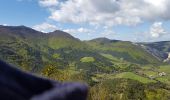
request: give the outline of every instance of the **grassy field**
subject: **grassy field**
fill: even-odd
[[[145,66],[141,68],[144,70],[141,71],[139,71],[149,77],[150,76],[152,75],[155,79],[163,83],[170,84],[170,65],[166,65],[164,66],[155,67],[151,66],[153,67],[149,66]],[[163,72],[167,73],[166,74],[165,76],[161,76],[158,74]]]
[[[144,71],[144,74],[148,76],[152,75],[153,76],[158,76],[158,73],[153,71]]]
[[[131,72],[125,72],[118,74],[114,77],[119,78],[125,78],[139,81],[140,82],[145,83],[156,82],[156,81],[148,79],[149,78],[145,78],[141,76],[135,74]]]
[[[104,80],[109,79],[122,78],[136,80],[143,83],[147,83],[156,82],[155,80],[151,80],[151,79],[140,76],[131,72],[121,72],[123,73],[115,74],[96,74],[94,78],[93,76],[93,79],[99,81],[99,80],[103,80],[104,78]]]
[[[164,76],[156,78],[158,80],[164,83],[169,84],[170,84],[170,65],[166,65],[168,66],[160,66],[158,70],[160,72],[165,72],[167,74]]]
[[[165,65],[167,66],[160,66],[158,70],[158,71],[163,72],[169,73],[170,75],[170,65]]]
[[[84,57],[79,60],[82,62],[94,62],[96,60],[92,57]]]
[[[117,58],[112,56],[111,54],[107,54],[101,53],[101,55],[109,59],[114,61],[115,62],[121,62],[121,60]]]

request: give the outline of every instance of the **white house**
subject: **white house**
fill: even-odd
[[[165,72],[161,72],[160,74],[159,72],[159,76],[166,76],[166,73]]]

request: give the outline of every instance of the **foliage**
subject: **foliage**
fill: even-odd
[[[90,88],[89,96],[89,100],[166,100],[170,99],[170,65],[164,66],[157,66],[162,64],[159,60],[138,45],[127,41],[123,41],[104,39],[97,39],[90,41],[81,41],[64,32],[58,31],[53,32],[49,34],[45,34],[41,33],[29,28],[23,26],[21,27],[3,27],[0,32],[0,59],[4,60],[12,64],[25,71],[40,75],[47,78],[63,82],[64,81],[74,81],[85,82],[89,84]],[[164,72],[168,74],[162,77],[158,77],[158,72]],[[166,48],[161,47],[162,51],[168,51],[168,44],[166,44]],[[154,80],[149,78],[150,74],[151,75],[155,76]]]
[[[96,60],[92,57],[84,57],[79,60],[82,62],[94,62]]]

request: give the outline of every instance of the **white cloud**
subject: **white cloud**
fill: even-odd
[[[152,38],[158,38],[166,34],[167,34],[167,33],[163,27],[162,26],[162,22],[157,22],[153,23],[153,24],[150,29],[150,34]]]
[[[39,0],[39,4],[44,7],[52,7],[57,6],[59,2],[57,1],[59,0]]]
[[[168,12],[170,9],[170,1],[168,0],[65,0],[67,1],[61,3],[58,7],[58,8],[52,11],[51,12],[51,16],[48,17],[51,19],[59,22],[76,23],[87,23],[91,25],[105,25],[109,26],[118,25],[135,25],[142,22],[143,20],[147,20],[154,21],[158,19],[166,20],[170,20],[170,15]]]
[[[114,36],[115,34],[113,30],[103,30],[105,31],[101,33],[102,35],[107,36]]]
[[[82,28],[74,29],[66,29],[62,31],[64,31],[72,34],[81,33],[85,33],[89,35],[94,32],[92,30],[81,27]]]
[[[58,29],[57,26],[47,23],[43,23],[38,25],[33,26],[33,30],[34,29],[38,31],[45,32],[50,32]]]
[[[39,4],[44,7],[48,9],[51,13],[49,17],[48,17],[50,20],[58,22],[62,24],[70,24],[87,25],[91,25],[97,28],[93,30],[84,28],[74,29],[66,29],[63,31],[70,33],[98,33],[93,31],[100,29],[100,28],[105,26],[109,28],[111,29],[104,29],[97,32],[101,35],[109,36],[113,36],[115,34],[113,30],[112,30],[115,25],[123,25],[134,26],[140,24],[138,23],[149,22],[154,23],[150,28],[150,30],[146,31],[147,30],[142,30],[147,32],[141,34],[147,39],[155,39],[163,36],[168,33],[163,27],[161,22],[170,20],[170,0],[39,0]]]
[[[113,30],[113,29],[107,26],[104,26],[103,29],[104,29],[102,33],[101,31],[101,35],[108,36],[112,36],[116,34]]]
[[[79,23],[99,24],[105,24],[105,22],[109,24],[112,24],[112,20],[110,23],[110,19],[113,19],[112,13],[114,14],[119,8],[119,7],[118,3],[113,0],[106,0],[108,1],[100,0],[68,0],[60,5],[60,8],[56,10],[51,12],[51,16],[49,18],[54,20],[57,21],[62,22]],[[108,19],[108,21],[105,20]]]
[[[87,29],[81,27],[81,29],[80,27],[77,31],[81,33],[88,33],[93,32],[91,30]]]
[[[4,26],[8,26],[8,24],[1,24]]]

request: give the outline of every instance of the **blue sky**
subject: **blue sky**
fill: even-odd
[[[38,23],[44,22],[46,18],[47,18],[49,14],[46,10],[46,9],[41,8],[38,4],[36,0],[32,1],[26,1],[28,0],[21,2],[20,0],[20,2],[16,0],[1,0],[0,3],[0,20],[1,24],[17,25],[21,25],[32,26]]]
[[[62,30],[69,33],[74,36],[83,40],[89,40],[95,38],[102,37],[106,37],[112,39],[124,40],[133,41],[161,41],[170,40],[170,21],[169,23],[170,16],[169,12],[170,8],[170,0],[106,0],[48,0],[0,0],[0,24],[5,25],[13,26],[24,25],[43,32],[48,32],[56,30]]]

